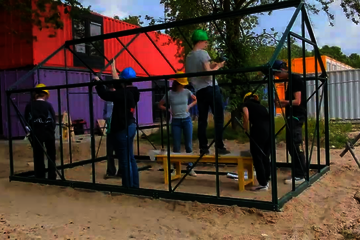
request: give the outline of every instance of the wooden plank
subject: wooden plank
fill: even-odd
[[[248,157],[240,156],[241,153],[232,153],[227,155],[219,156],[218,163],[224,164],[229,163],[233,163],[237,164],[238,184],[239,191],[244,191],[246,185],[250,185],[254,183],[255,178],[253,172],[254,171],[252,158]],[[170,163],[173,163],[175,165],[176,173],[175,175],[171,176],[171,181],[176,179],[180,179],[182,175],[181,172],[181,163],[196,162],[200,156],[192,154],[170,154]],[[169,174],[168,169],[168,156],[161,151],[161,155],[155,155],[157,162],[162,162],[164,171],[164,183],[168,184]],[[215,155],[205,155],[197,162],[210,163],[216,163]],[[248,174],[248,179],[245,179],[244,170],[247,170]]]

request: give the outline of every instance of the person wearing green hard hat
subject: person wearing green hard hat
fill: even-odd
[[[293,154],[291,150],[290,146],[288,147],[291,156],[294,161],[295,165],[295,169],[294,174],[295,184],[300,184],[305,181],[305,169],[306,163],[303,145],[302,127],[306,119],[306,112],[307,98],[305,92],[306,87],[304,82],[298,74],[289,73],[288,70],[287,63],[280,60],[276,60],[273,65],[273,74],[281,80],[285,80],[287,84],[291,74],[292,87],[291,92],[288,86],[287,86],[285,94],[285,100],[276,101],[277,107],[285,107],[285,115],[288,122],[292,120],[292,130],[286,129],[286,140],[287,144],[291,144],[291,138],[294,145]],[[292,184],[292,178],[291,176],[285,179],[285,184]],[[292,103],[292,118],[290,115],[290,96]]]
[[[206,134],[206,130],[208,122],[209,107],[214,115],[214,117],[216,136],[215,146],[217,149],[219,154],[227,154],[231,153],[225,148],[223,141],[224,110],[223,105],[223,98],[216,80],[215,81],[215,86],[213,86],[213,81],[212,76],[203,76],[199,77],[189,77],[189,80],[195,89],[199,114],[198,119],[198,136],[199,140],[200,154],[209,154],[208,140]],[[205,49],[207,48],[209,39],[206,31],[199,29],[194,31],[191,38],[194,46],[191,52],[187,55],[185,63],[185,69],[186,73],[192,73],[218,70],[224,66],[225,61],[220,63],[212,62],[208,53]],[[215,89],[215,96],[213,92]],[[214,112],[214,107],[215,109],[215,115]]]

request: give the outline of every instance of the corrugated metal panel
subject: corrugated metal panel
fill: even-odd
[[[88,91],[88,87],[82,87],[80,88],[75,88],[69,89],[69,98],[70,106],[69,113],[72,120],[80,119],[84,119],[90,128],[89,102]],[[142,92],[140,97],[139,106],[139,124],[145,124],[152,123],[152,92]],[[40,70],[40,81],[48,86],[50,86],[66,84],[66,75],[64,70],[44,70]],[[89,82],[92,75],[88,73],[80,72],[68,72],[68,83],[71,84]],[[104,101],[94,94],[93,101],[94,120],[103,119],[103,113]],[[50,96],[49,102],[51,102],[56,112],[58,112],[57,90],[50,90]],[[62,112],[67,110],[66,89],[61,89],[61,106]],[[135,85],[140,89],[151,88],[151,82],[140,82]],[[104,74],[102,78],[106,78]],[[34,77],[37,81],[37,76]]]
[[[175,73],[172,69],[147,37],[145,34],[140,34],[131,44],[128,48],[131,53],[150,75],[165,75]],[[148,34],[154,41],[158,47],[163,53],[174,67],[176,69],[182,69],[183,65],[177,56],[178,52],[178,47],[175,43],[171,42],[169,36],[162,34],[156,34],[153,32]],[[126,50],[116,59],[117,67],[120,71],[126,67],[133,67],[139,76],[147,76],[144,70],[136,62]],[[116,20],[110,18],[104,17],[104,34],[119,31],[137,28],[135,26]],[[122,48],[121,44],[115,39],[111,39],[104,42],[105,54],[107,58],[112,59]],[[125,45],[135,36],[128,36],[120,38],[124,45]],[[111,71],[110,66],[106,71]]]
[[[148,92],[141,92],[140,95],[140,99],[138,103],[138,118],[139,118],[138,122],[140,125],[145,124],[149,124],[153,123],[153,105],[152,96],[153,96],[151,91],[146,91]],[[139,88],[137,89],[148,89],[152,88],[152,83],[151,81],[148,81],[144,82],[139,82],[132,84],[137,87]]]
[[[353,120],[360,119],[360,110],[358,104],[360,101],[360,97],[358,93],[360,92],[360,72],[359,68],[354,70],[333,71],[327,72],[329,81],[328,87],[329,103],[329,118],[336,119],[349,120]],[[309,115],[315,115],[315,103],[316,99],[312,98],[308,104],[308,111]],[[308,96],[310,91],[315,89],[314,83],[309,82],[307,86],[308,92]],[[323,116],[323,105],[322,103],[321,110],[321,116]]]
[[[313,93],[315,93],[314,94],[308,102],[307,105],[308,118],[316,118],[317,114],[317,110],[316,95],[315,90],[316,92],[316,81],[308,81],[306,87],[306,94],[308,99]],[[324,103],[324,99],[323,99],[320,106],[319,105],[320,117],[322,118],[324,117],[324,113],[323,109]],[[320,104],[320,102],[322,94],[322,87],[320,87],[318,93],[318,104]],[[319,82],[318,80],[318,86],[322,85],[321,84],[320,80]]]
[[[67,110],[66,89],[60,89],[61,99],[61,112],[68,111],[70,115],[72,120],[83,119],[87,122],[87,127],[90,128],[89,102],[88,91],[87,87],[69,89],[69,97],[70,109]],[[7,129],[8,129],[6,98],[5,91],[22,76],[28,72],[27,70],[19,71],[14,70],[10,71],[3,71],[0,73],[1,99],[2,128],[4,132],[4,136],[8,137]],[[38,76],[37,72],[21,85],[19,88],[33,88],[38,82],[43,83],[48,86],[62,85],[66,84],[66,75],[64,70],[51,70],[41,69]],[[138,105],[139,109],[139,124],[148,124],[152,123],[152,92],[142,92],[140,96],[140,100]],[[68,82],[69,84],[89,82],[91,74],[82,72],[72,72],[68,71]],[[13,120],[12,123],[12,136],[15,137],[24,136],[25,134],[21,125],[18,116],[13,108],[11,114]],[[24,94],[13,94],[12,98],[22,114],[24,114],[25,106],[30,100],[30,93]],[[104,101],[94,94],[93,101],[94,120],[101,119],[103,118],[103,113]],[[58,113],[58,94],[57,90],[49,90],[50,94],[49,102],[51,103],[57,115]],[[134,84],[140,89],[144,89],[151,88],[151,82],[140,82]]]
[[[0,73],[1,103],[2,127],[4,138],[9,136],[8,132],[9,126],[8,122],[7,113],[7,100],[5,91],[14,83],[21,77],[29,71],[23,70],[13,70],[11,71],[3,71]],[[20,120],[16,111],[14,107],[10,107],[10,113],[12,121],[11,124],[12,128],[12,137],[16,137],[25,136],[25,132],[21,124]],[[24,114],[25,109],[26,105],[30,100],[31,96],[30,93],[19,93],[15,94],[12,94],[11,97],[21,114]],[[19,88],[30,88],[34,87],[33,76],[30,76],[28,81],[23,82]]]
[[[36,66],[38,64],[59,48],[68,40],[72,40],[72,22],[69,15],[64,13],[65,6],[60,6],[59,11],[61,14],[61,19],[64,24],[63,30],[44,29],[40,30],[37,26],[33,26],[32,29],[33,36],[36,36],[37,40],[33,44],[33,62]],[[64,52],[65,51],[61,51],[44,64],[44,66],[53,66],[62,67],[65,65]],[[67,66],[73,66],[73,54],[68,50],[66,54],[67,60]],[[49,35],[53,35],[56,31],[56,37],[49,37]]]
[[[19,20],[18,16],[14,13],[10,14],[4,11],[1,11],[0,16],[0,25],[2,26],[0,29],[0,50],[1,54],[0,65],[0,69],[6,69],[17,68],[32,65],[33,60],[32,55],[33,54],[32,47],[32,40],[31,23],[27,24]]]

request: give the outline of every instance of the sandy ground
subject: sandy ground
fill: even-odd
[[[0,183],[0,239],[228,239],[360,239],[360,215],[358,202],[354,197],[359,189],[359,183],[355,181],[360,175],[359,169],[349,153],[343,158],[338,157],[341,150],[331,150],[331,171],[298,197],[290,201],[280,213],[268,212],[231,206],[227,207],[187,202],[157,200],[121,195],[111,195],[107,193],[95,192],[66,188],[8,181],[9,169],[8,146],[6,142],[0,142]],[[184,192],[193,192],[213,195],[215,191],[215,177],[210,175],[199,175],[195,178],[187,178],[178,190]],[[17,141],[14,145],[15,172],[32,170],[32,153],[27,141]],[[257,194],[246,192],[240,194],[237,190],[237,183],[233,180],[221,177],[221,195],[225,196],[269,200],[270,193],[261,193]],[[163,173],[156,170],[162,166],[152,163],[153,170],[140,172],[141,188],[168,189],[163,183]],[[91,165],[65,170],[65,178],[74,180],[91,181]],[[90,158],[90,143],[84,138],[81,143],[73,143],[73,162]],[[96,163],[96,182],[121,185],[121,180],[106,180],[102,179],[106,166],[106,162]],[[279,197],[291,189],[280,182],[286,173],[279,170]],[[280,145],[277,150],[277,161],[285,161],[285,147]],[[232,150],[239,149],[247,149],[247,145],[240,145],[234,142],[226,142],[227,147]],[[146,154],[152,147],[141,141],[141,154]],[[67,163],[69,155],[66,143],[64,154]],[[105,155],[105,147],[100,148],[99,156]],[[196,169],[212,169],[212,166],[203,166]],[[232,171],[231,167],[226,168],[222,167],[220,171]],[[324,157],[323,150],[320,150],[321,161]],[[316,150],[312,161],[316,162]],[[360,154],[360,147],[355,151]],[[99,137],[95,141],[99,144]]]

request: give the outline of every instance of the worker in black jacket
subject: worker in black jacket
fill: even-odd
[[[250,92],[244,96],[243,115],[243,120],[244,127],[246,132],[248,132],[250,126],[250,151],[253,159],[253,163],[256,173],[256,175],[259,185],[252,188],[252,190],[257,191],[267,191],[269,187],[270,173],[270,158],[269,160],[270,152],[270,124],[269,120],[270,120],[268,111],[265,106],[261,105],[258,96]]]
[[[307,108],[306,85],[305,83],[298,74],[289,73],[288,70],[287,63],[280,60],[275,60],[273,67],[274,71],[273,74],[281,80],[285,80],[287,85],[291,75],[292,89],[286,88],[285,96],[285,100],[281,100],[277,99],[276,103],[278,107],[285,107],[285,115],[287,123],[292,122],[292,129],[286,128],[286,140],[292,161],[294,161],[295,168],[294,175],[295,184],[302,184],[305,180],[306,164],[305,153],[303,143],[302,128],[307,116]],[[292,176],[289,176],[284,180],[285,184],[292,184]],[[292,107],[292,116],[290,116],[290,100]],[[292,147],[293,151],[290,151]]]
[[[44,146],[45,144],[46,151],[50,159],[48,159],[48,179],[52,180],[56,180],[56,166],[54,166],[56,158],[55,135],[55,113],[53,108],[51,104],[47,100],[49,97],[49,90],[38,90],[33,93],[33,100],[29,103],[27,105],[25,109],[25,119],[27,124],[30,130],[30,136],[33,148],[34,166],[35,178],[45,178],[46,176],[45,166],[44,159]],[[35,88],[47,87],[43,84],[38,84]]]
[[[113,140],[115,152],[119,160],[121,174],[122,178],[122,185],[125,187],[139,188],[139,177],[137,165],[133,155],[133,141],[135,136],[136,130],[135,118],[134,118],[133,114],[135,107],[135,103],[133,93],[119,84],[114,86],[116,90],[114,91],[108,91],[104,85],[97,85],[96,90],[100,98],[106,101],[111,101],[114,103],[111,121],[110,131]],[[94,80],[99,80],[99,78],[95,76]]]
[[[112,75],[113,79],[131,79],[136,78],[136,73],[134,69],[130,67],[125,68],[120,74],[120,76],[117,74],[116,65],[115,59],[113,59],[112,66]],[[134,99],[136,105],[139,102],[140,98],[140,94],[138,89],[136,86],[132,85],[132,82],[129,82],[124,85],[132,92]]]

